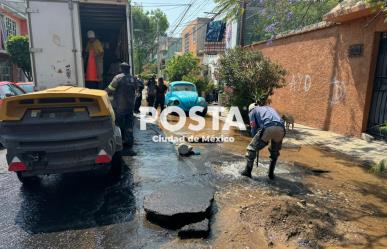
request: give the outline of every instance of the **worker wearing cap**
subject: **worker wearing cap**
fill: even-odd
[[[259,106],[254,103],[249,106],[249,115],[251,131],[253,138],[247,148],[246,157],[247,161],[245,169],[241,174],[251,178],[251,174],[255,158],[258,160],[257,153],[262,149],[267,146],[269,142],[271,143],[269,148],[270,156],[271,161],[268,175],[270,179],[274,179],[274,171],[278,157],[279,157],[283,139],[285,135],[284,121],[282,120],[280,116],[275,109],[269,106]]]
[[[132,151],[133,141],[133,128],[134,120],[133,113],[135,102],[136,92],[138,85],[137,81],[130,74],[130,66],[126,63],[121,63],[120,68],[122,72],[114,77],[112,81],[106,89],[109,95],[112,95],[113,97],[112,105],[115,112],[116,118],[116,125],[120,127],[123,141],[124,149],[124,155],[128,156],[132,156],[136,154]]]
[[[103,80],[103,67],[104,49],[102,43],[97,39],[94,31],[90,30],[87,32],[88,42],[86,47],[86,51],[88,54],[88,64],[86,74],[86,82],[95,82],[97,86],[92,88],[98,88],[98,86]],[[95,69],[94,66],[90,67],[93,59],[95,63]],[[97,72],[94,74],[89,71],[94,70]]]

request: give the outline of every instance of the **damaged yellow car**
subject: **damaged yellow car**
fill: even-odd
[[[122,143],[121,132],[114,122],[114,113],[106,92],[101,90],[96,90],[67,86],[62,86],[46,90],[24,95],[6,98],[0,110],[0,118],[1,122],[0,133],[1,142],[7,149],[7,160],[9,167],[9,171],[16,172],[20,182],[27,183],[36,180],[38,175],[42,175],[103,169],[121,171],[121,157]]]

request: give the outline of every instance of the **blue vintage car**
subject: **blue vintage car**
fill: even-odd
[[[185,112],[189,112],[190,109],[195,106],[201,106],[205,108],[201,115],[205,115],[207,112],[207,103],[203,97],[199,97],[195,84],[190,82],[180,81],[176,81],[169,84],[168,90],[165,96],[165,106],[177,106],[184,110]]]

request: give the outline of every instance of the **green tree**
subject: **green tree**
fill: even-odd
[[[175,56],[171,58],[171,59],[167,61],[166,66],[165,72],[169,81],[176,81],[183,80],[184,75],[185,76],[190,76],[190,77],[199,75],[200,73],[199,59],[196,57],[191,53],[185,53],[184,55],[180,56]]]
[[[198,74],[191,74],[183,76],[182,80],[185,81],[191,82],[195,84],[198,92],[200,94],[208,92],[210,89],[211,91],[213,86],[208,80],[208,79]]]
[[[146,11],[140,6],[134,6],[132,11],[133,19],[134,43],[134,59],[135,73],[140,74],[143,70],[144,65],[150,63],[153,59],[148,56],[157,50],[157,39],[158,35],[164,35],[169,26],[167,17],[164,12],[159,9],[154,10],[150,12]]]
[[[375,9],[382,10],[387,8],[387,1],[385,0],[366,0],[366,2],[372,5]]]
[[[245,0],[247,8],[245,10],[241,1],[229,0],[215,0],[218,10],[225,10],[228,19],[239,19],[244,12],[245,16],[245,27],[244,38],[245,44],[250,44],[253,42],[267,40],[272,38],[276,35],[283,32],[296,29],[322,21],[323,16],[339,3],[341,0],[309,0],[305,1],[295,0]]]
[[[6,44],[6,49],[7,51],[10,55],[13,63],[21,69],[29,81],[32,81],[32,76],[31,65],[29,49],[29,41],[28,37],[24,36],[18,36],[10,36],[7,41]]]
[[[150,64],[146,64],[143,66],[143,70],[141,74],[140,74],[142,79],[149,79],[151,76],[156,74],[157,72],[157,65],[152,63],[148,63]]]
[[[218,79],[224,83],[229,100],[228,106],[238,106],[246,117],[248,112],[242,107],[246,107],[253,102],[263,105],[267,103],[268,99],[273,93],[274,89],[283,87],[286,85],[285,78],[286,72],[284,68],[264,57],[262,53],[258,51],[245,50],[241,48],[235,48],[227,51],[219,60]]]

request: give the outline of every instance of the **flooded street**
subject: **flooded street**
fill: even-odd
[[[206,129],[196,134],[186,129],[174,134],[166,132],[166,136],[203,135],[223,135],[232,136],[237,140],[233,143],[192,144],[198,155],[179,157],[172,143],[153,143],[152,137],[164,134],[157,126],[149,125],[146,131],[136,130],[135,141],[136,157],[125,159],[126,166],[122,178],[118,181],[111,178],[106,171],[44,177],[40,184],[31,189],[22,188],[15,175],[7,172],[4,160],[0,177],[0,248],[155,248],[342,248],[387,248],[387,187],[386,180],[368,173],[364,167],[341,156],[309,146],[296,147],[285,141],[276,170],[276,181],[269,181],[267,177],[268,159],[267,149],[262,154],[258,168],[254,168],[253,179],[247,179],[239,176],[239,170],[243,169],[245,148],[250,138],[232,130],[227,132],[213,131],[209,124],[211,119],[207,117]],[[177,231],[162,228],[147,221],[143,207],[144,197],[158,190],[172,185],[177,187],[181,185],[216,189],[209,239],[178,240]],[[2,161],[5,154],[2,150]]]
[[[269,162],[267,149],[262,150],[259,167],[253,169],[253,179],[246,179],[238,173],[244,168],[245,162],[243,155],[250,138],[238,131],[232,130],[225,132],[214,132],[211,128],[211,119],[207,118],[206,129],[193,135],[200,136],[232,136],[237,140],[233,143],[207,144],[194,144],[194,149],[201,151],[200,159],[192,156],[191,161],[199,160],[210,168],[218,191],[215,199],[218,209],[213,226],[212,247],[217,248],[322,248],[386,248],[387,241],[387,186],[385,177],[379,177],[371,174],[365,166],[353,161],[345,155],[341,155],[311,146],[300,146],[292,144],[289,139],[285,139],[279,162],[276,168],[276,181],[269,181],[267,175]],[[292,138],[297,137],[297,131],[290,131],[287,137]],[[186,135],[188,133],[180,132],[174,135]]]

